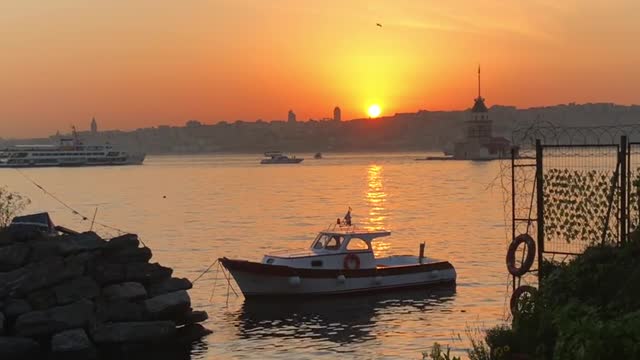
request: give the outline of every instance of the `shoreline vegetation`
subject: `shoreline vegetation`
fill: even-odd
[[[629,237],[629,241],[619,246],[608,244],[591,246],[568,263],[545,262],[542,269],[543,277],[539,290],[532,296],[521,300],[520,309],[513,318],[510,325],[499,325],[486,331],[484,342],[472,342],[472,349],[468,352],[470,360],[483,360],[602,359],[640,359],[640,280],[640,230],[636,229]],[[471,356],[475,353],[485,356]]]
[[[592,246],[568,263],[545,262],[542,269],[544,276],[539,290],[533,296],[521,298],[518,311],[509,324],[502,324],[486,330],[467,331],[466,335],[470,343],[465,355],[471,360],[552,360],[575,359],[591,360],[604,359],[640,359],[640,273],[640,229],[636,229],[629,237],[629,241],[619,246],[608,244]],[[422,353],[424,360],[461,360],[461,357],[451,355],[449,346],[435,343],[430,349]]]

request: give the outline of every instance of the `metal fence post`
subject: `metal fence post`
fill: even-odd
[[[537,230],[538,260],[538,286],[540,287],[542,276],[542,270],[544,247],[544,212],[543,179],[543,148],[540,139],[536,139],[536,194],[537,216]]]
[[[623,135],[620,140],[619,162],[621,166],[620,170],[620,235],[619,242],[623,244],[627,241],[627,222],[628,218],[627,197],[627,184],[628,180],[627,167],[627,154],[628,148],[627,141],[627,137]]]
[[[516,223],[515,219],[517,218],[515,211],[516,211],[516,193],[515,180],[516,182],[515,175],[515,161],[516,153],[515,148],[513,145],[511,148],[511,200],[512,222],[511,226],[512,228],[512,242],[515,238],[516,228]],[[516,277],[512,274],[512,291],[515,291],[516,287]]]

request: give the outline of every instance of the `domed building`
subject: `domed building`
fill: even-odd
[[[493,137],[492,121],[489,116],[489,111],[481,95],[480,78],[480,68],[478,68],[478,96],[471,111],[471,115],[469,119],[465,121],[466,128],[465,139],[454,144],[453,158],[463,160],[488,160],[504,158],[510,158],[511,154],[511,142],[507,139],[503,137]]]

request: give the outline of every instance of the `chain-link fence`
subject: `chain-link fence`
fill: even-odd
[[[587,246],[603,243],[618,243],[620,236],[620,221],[621,172],[619,158],[619,145],[541,145],[541,153],[542,162],[537,165],[542,167],[543,229],[543,249],[544,253],[573,254],[581,254]]]

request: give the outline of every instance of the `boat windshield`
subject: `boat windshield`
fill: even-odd
[[[343,237],[338,235],[321,234],[316,240],[312,246],[312,248],[318,250],[322,249],[327,250],[339,250],[343,241]]]

